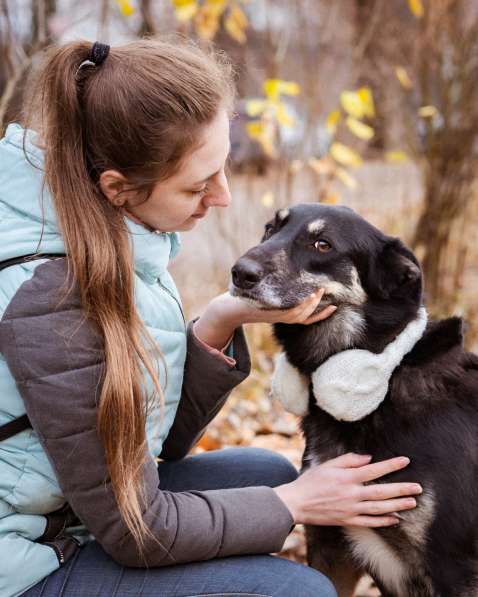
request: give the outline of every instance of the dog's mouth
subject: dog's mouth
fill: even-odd
[[[279,296],[273,292],[273,288],[269,293],[274,300],[268,299],[261,291],[254,288],[250,289],[244,289],[236,286],[232,281],[229,288],[230,295],[240,298],[257,308],[265,310],[274,310],[281,309],[285,310],[294,308],[304,301],[310,293],[304,292],[302,296],[295,295],[294,297],[288,297],[286,293],[282,292],[282,296]],[[316,313],[333,304],[337,306],[338,302],[332,294],[326,292],[322,298],[315,312]]]

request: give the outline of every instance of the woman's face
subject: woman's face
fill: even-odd
[[[127,202],[125,206],[128,212],[153,229],[166,232],[175,231],[186,231],[192,229],[200,219],[204,217],[211,207],[227,207],[231,199],[224,168],[230,150],[229,131],[229,120],[226,110],[221,110],[213,121],[203,129],[201,145],[187,157],[178,172],[169,178],[156,184],[148,200],[135,205],[134,200]]]

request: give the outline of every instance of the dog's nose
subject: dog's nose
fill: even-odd
[[[254,287],[263,275],[263,270],[260,264],[253,260],[245,258],[241,258],[233,267],[231,271],[232,276],[232,280],[235,286],[244,289],[250,289]]]

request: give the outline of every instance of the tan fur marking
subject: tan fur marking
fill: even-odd
[[[406,585],[408,574],[406,569],[399,557],[376,532],[369,528],[353,527],[343,528],[346,535],[350,540],[353,553],[359,563],[369,567],[387,586],[393,588],[394,593],[400,597],[404,597],[403,590]]]
[[[308,224],[307,229],[310,234],[317,234],[322,231],[325,226],[325,221],[321,219],[318,219]]]

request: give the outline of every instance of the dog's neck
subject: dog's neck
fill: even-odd
[[[408,306],[388,307],[386,312],[379,310],[376,316],[376,309],[368,309],[343,303],[332,316],[318,323],[309,326],[278,324],[274,325],[274,332],[277,339],[291,364],[304,374],[309,375],[333,355],[352,348],[367,350],[374,353],[379,353],[402,332],[409,323],[417,317],[419,305]]]
[[[416,317],[390,342],[386,345],[383,351],[375,352],[358,348],[345,350],[333,355],[308,375],[289,362],[285,354],[281,355],[277,361],[272,383],[272,393],[284,406],[289,411],[302,416],[308,412],[310,381],[314,399],[318,406],[337,420],[350,422],[360,420],[378,408],[387,394],[390,377],[405,355],[410,352],[423,335],[427,322],[427,314],[425,308],[421,307]]]

